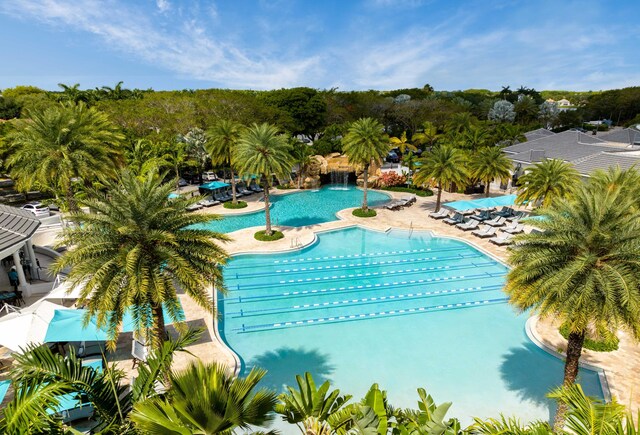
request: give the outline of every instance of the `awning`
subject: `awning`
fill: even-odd
[[[230,186],[229,184],[219,181],[212,181],[207,183],[206,183],[199,186],[200,189],[213,190],[224,188]]]
[[[463,211],[473,209],[506,206],[514,206],[517,195],[513,194],[514,195],[506,195],[497,197],[477,199],[478,200],[462,200],[443,204],[443,206],[450,208],[457,211]]]

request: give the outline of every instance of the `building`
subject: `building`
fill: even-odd
[[[583,177],[587,177],[595,170],[618,166],[622,169],[628,169],[636,164],[640,169],[640,132],[633,129],[618,129],[599,136],[595,136],[572,130],[565,131],[557,134],[545,129],[539,129],[524,134],[528,140],[502,149],[514,163],[514,177],[516,178],[523,174],[527,167],[547,159],[559,159],[573,164],[578,171]]]
[[[27,211],[4,205],[0,205],[0,259],[12,261],[15,266],[18,273],[19,283],[19,289],[24,292],[26,296],[31,296],[31,290],[30,285],[27,279],[27,273],[32,278],[38,264],[31,239],[40,225],[41,221],[31,213]],[[3,265],[8,268],[9,266],[8,262],[3,261]]]

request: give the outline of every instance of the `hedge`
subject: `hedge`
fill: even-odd
[[[231,202],[227,202],[223,204],[223,207],[227,209],[241,209],[247,207],[247,203],[243,201],[237,201],[237,203],[235,204]]]
[[[284,238],[284,234],[282,232],[273,230],[271,235],[267,235],[265,230],[255,232],[254,237],[255,239],[261,241],[273,241],[278,240]]]
[[[357,217],[361,218],[365,218],[374,217],[377,215],[376,211],[372,209],[367,209],[369,210],[365,211],[361,208],[357,208],[353,210],[352,214]]]
[[[428,197],[433,195],[433,192],[430,190],[425,190],[416,188],[395,186],[396,187],[382,187],[379,189],[388,191],[399,192],[411,193],[421,197]]]
[[[610,337],[606,337],[602,340],[596,340],[586,337],[582,348],[599,352],[609,352],[613,351],[618,350],[619,344],[619,338],[612,333]],[[566,325],[562,325],[559,329],[560,334],[566,339],[568,340],[569,333],[569,329]]]

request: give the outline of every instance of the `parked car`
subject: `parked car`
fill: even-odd
[[[210,171],[202,173],[202,177],[203,181],[214,181],[218,179],[218,177],[215,172],[211,171]]]
[[[189,185],[189,184],[184,178],[180,178],[178,181],[178,185],[181,187],[185,187]]]
[[[37,217],[47,217],[51,215],[50,210],[48,206],[46,206],[39,202],[32,202],[28,203],[21,207],[24,210],[28,211],[32,213]]]
[[[387,162],[392,163],[399,163],[400,161],[400,159],[397,153],[393,151],[390,151],[387,156],[386,159]]]

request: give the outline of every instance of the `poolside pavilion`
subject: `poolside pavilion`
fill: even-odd
[[[19,290],[23,292],[27,296],[31,296],[31,287],[29,282],[36,272],[38,262],[37,262],[32,238],[42,222],[31,213],[17,208],[4,205],[0,205],[0,257],[5,273],[4,277],[0,281],[3,290],[9,290],[8,285],[8,280],[6,276],[11,266],[15,264],[18,275],[19,285]]]

